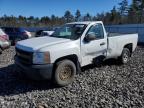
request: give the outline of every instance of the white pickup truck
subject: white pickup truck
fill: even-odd
[[[46,37],[42,37],[29,39],[21,41],[16,44],[16,52],[15,61],[16,67],[19,71],[20,72],[24,73],[31,78],[36,79],[53,79],[54,82],[60,86],[64,86],[69,84],[70,83],[74,80],[74,76],[80,71],[81,67],[94,63],[98,63],[107,59],[111,58],[115,58],[119,60],[123,64],[127,63],[132,53],[135,49],[137,45],[138,38],[138,34],[107,34],[104,27],[103,23],[101,21],[98,21],[94,22],[78,22],[70,23],[66,24],[55,31],[52,36]]]

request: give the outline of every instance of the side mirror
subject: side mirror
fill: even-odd
[[[87,42],[89,42],[96,39],[96,37],[95,33],[88,33],[85,38],[84,40]]]

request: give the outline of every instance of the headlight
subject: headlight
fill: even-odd
[[[50,63],[50,53],[48,52],[37,52],[33,54],[33,64],[46,64]]]

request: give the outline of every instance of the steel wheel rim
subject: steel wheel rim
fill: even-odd
[[[65,81],[71,78],[72,76],[72,70],[71,66],[67,66],[69,65],[65,66],[60,70],[59,76],[61,80]]]
[[[128,60],[128,53],[124,53],[123,58],[124,62],[127,62]]]

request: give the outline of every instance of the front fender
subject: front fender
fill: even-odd
[[[50,57],[51,63],[55,63],[56,60],[63,57],[70,55],[77,55],[79,62],[81,62],[80,49],[80,40],[74,40],[76,41],[65,42],[67,43],[62,43],[54,45],[44,48],[41,49],[42,53],[43,52],[49,51],[50,53]]]

